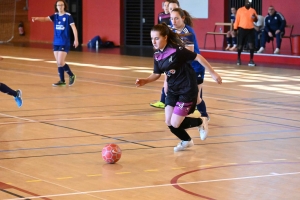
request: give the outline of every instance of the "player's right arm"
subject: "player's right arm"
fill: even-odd
[[[140,78],[136,79],[136,81],[135,85],[138,87],[139,87],[152,82],[155,81],[160,78],[161,74],[157,74],[153,73],[149,76],[150,77],[139,79]]]
[[[38,21],[43,22],[51,21],[52,20],[48,17],[32,17],[32,22]]]

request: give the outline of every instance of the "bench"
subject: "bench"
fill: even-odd
[[[224,44],[224,40],[227,34],[227,32],[224,32],[224,28],[227,26],[230,27],[234,24],[230,23],[226,23],[219,22],[215,23],[215,24],[213,32],[207,32],[205,35],[204,48],[205,50],[206,44],[206,39],[207,35],[213,35],[214,37],[214,44],[216,50],[216,41],[215,36],[218,35],[224,36],[223,42]],[[222,32],[218,31],[221,27],[223,31]]]
[[[292,40],[293,34],[292,36],[293,32],[294,25],[287,25],[286,24],[285,29],[289,29],[289,30],[288,34],[283,36],[282,39],[286,38],[290,40],[290,46],[291,52],[293,51],[292,48]],[[272,46],[274,52],[274,39],[270,40],[272,41]]]

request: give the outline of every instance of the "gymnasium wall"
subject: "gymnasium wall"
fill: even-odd
[[[83,43],[86,44],[90,39],[96,35],[100,35],[105,40],[113,41],[116,45],[120,45],[121,41],[121,20],[123,19],[120,12],[121,8],[121,0],[83,0]],[[224,13],[224,9],[226,0],[209,0],[209,4],[208,19],[194,19],[194,30],[195,30],[200,48],[203,48],[205,33],[213,30],[214,24],[216,22],[223,22],[227,13]],[[295,26],[294,34],[300,34],[300,18],[295,17],[300,9],[300,4],[295,0],[285,0],[285,6],[280,6],[281,0],[263,0],[263,15],[267,15],[267,9],[270,4],[274,5],[277,10],[283,13],[286,18],[288,23],[296,25]],[[36,22],[30,24],[30,41],[48,42],[52,42],[53,32],[52,23],[46,23]],[[30,21],[31,16],[47,16],[54,13],[54,6],[55,0],[49,0],[41,2],[40,0],[29,0],[29,10],[28,16]],[[162,0],[155,0],[155,16],[162,11]],[[208,35],[207,42],[207,48],[213,48],[213,37]],[[289,48],[288,40],[284,39],[282,48]],[[222,40],[221,36],[217,38],[217,43],[220,48]],[[157,21],[156,17],[155,21]]]

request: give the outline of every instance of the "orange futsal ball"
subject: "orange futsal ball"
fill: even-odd
[[[112,164],[116,163],[121,157],[122,152],[119,146],[115,144],[107,144],[102,150],[102,156],[103,160],[107,163]]]

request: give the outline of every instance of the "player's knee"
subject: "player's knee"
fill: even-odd
[[[180,123],[176,122],[171,122],[171,126],[175,127],[173,128],[178,128],[180,125]]]

